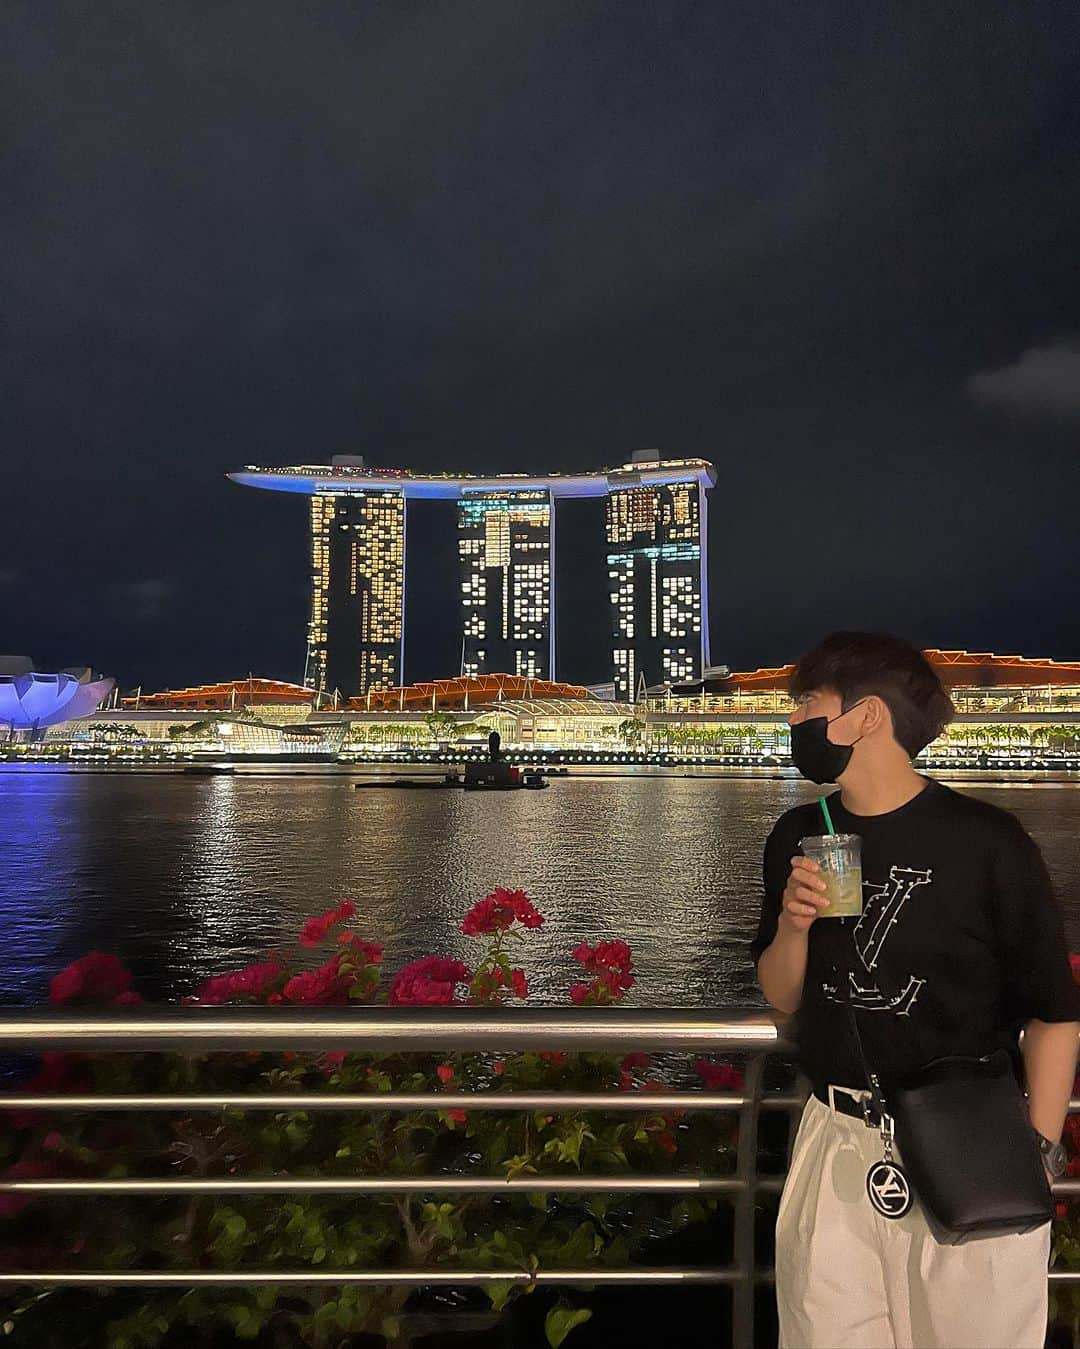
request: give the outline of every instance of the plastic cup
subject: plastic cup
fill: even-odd
[[[818,917],[859,917],[862,912],[861,836],[851,834],[834,834],[807,837],[800,840],[799,847],[804,856],[817,863],[821,870],[821,879],[825,882],[828,905],[818,910]]]

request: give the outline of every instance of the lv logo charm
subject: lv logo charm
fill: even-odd
[[[908,1178],[896,1162],[882,1161],[873,1166],[867,1174],[866,1182],[867,1192],[872,1205],[882,1216],[892,1219],[903,1218],[910,1210],[914,1201]]]
[[[881,1133],[884,1155],[883,1160],[871,1167],[866,1179],[867,1194],[874,1209],[883,1216],[890,1219],[903,1218],[913,1206],[913,1195],[908,1178],[900,1164],[893,1159],[893,1147],[895,1126],[892,1117],[883,1111],[881,1117]],[[880,1098],[879,1087],[875,1076],[871,1075],[871,1079]]]

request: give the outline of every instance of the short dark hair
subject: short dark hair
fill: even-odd
[[[895,738],[912,758],[938,737],[956,712],[951,699],[925,655],[910,643],[891,635],[856,632],[834,632],[797,662],[787,686],[792,698],[814,690],[829,689],[839,694],[845,710],[861,699],[874,694],[886,704],[891,714]]]

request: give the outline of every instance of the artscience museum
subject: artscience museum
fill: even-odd
[[[112,693],[115,681],[111,678],[95,678],[88,668],[71,668],[52,673],[36,670],[30,658],[0,655],[0,739],[26,738],[36,739],[48,726],[88,716]]]

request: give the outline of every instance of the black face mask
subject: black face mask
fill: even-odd
[[[814,717],[792,725],[790,729],[792,763],[803,776],[820,785],[835,782],[848,766],[852,756],[854,744],[842,745],[829,741],[827,734],[828,726],[860,705],[863,699],[834,718]]]

